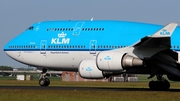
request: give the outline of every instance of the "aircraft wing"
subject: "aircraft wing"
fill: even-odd
[[[180,77],[180,72],[177,68],[177,58],[175,58],[175,56],[177,57],[178,56],[177,53],[170,50],[171,46],[171,40],[170,38],[178,24],[176,23],[170,23],[163,28],[158,31],[151,36],[142,38],[139,42],[132,46],[139,52],[137,52],[139,56],[143,56],[143,58],[150,57],[153,59],[152,65],[153,64],[154,64],[153,66],[162,68],[164,70],[167,72]],[[169,48],[169,51],[165,53],[164,50],[168,50]],[[156,73],[152,73],[152,75],[154,74]],[[176,55],[171,55],[174,54]]]

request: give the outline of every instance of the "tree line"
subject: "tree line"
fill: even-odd
[[[10,66],[0,66],[0,70],[12,70],[14,69]]]

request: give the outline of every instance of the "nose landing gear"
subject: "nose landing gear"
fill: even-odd
[[[47,69],[43,69],[40,76],[39,81],[39,85],[42,86],[48,86],[50,84],[50,80],[44,76],[46,76]]]

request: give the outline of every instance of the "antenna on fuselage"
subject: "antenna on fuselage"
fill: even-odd
[[[93,17],[92,16],[91,21],[93,21]]]

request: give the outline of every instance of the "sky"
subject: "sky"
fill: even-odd
[[[3,50],[4,45],[9,41],[21,33],[34,23],[36,22],[50,20],[87,20],[92,18],[95,20],[120,20],[127,21],[140,22],[156,24],[165,25],[171,22],[176,22],[180,23],[180,0],[0,0],[0,65],[3,65],[17,67],[27,67],[26,65],[19,63],[7,56]]]

